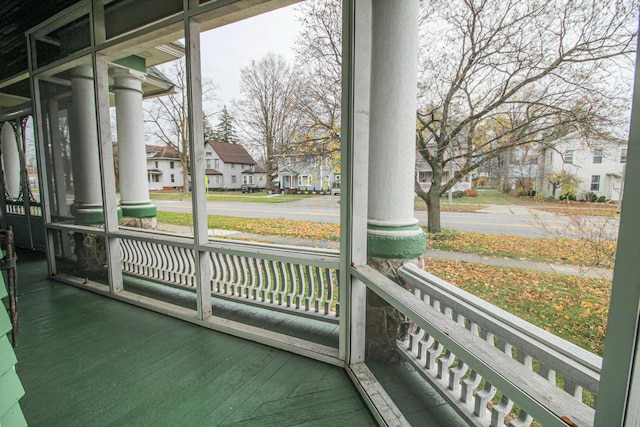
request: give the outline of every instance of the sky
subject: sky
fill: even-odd
[[[283,55],[288,61],[292,62],[295,56],[293,49],[299,28],[295,15],[295,6],[290,6],[211,30],[201,35],[201,58],[203,78],[211,79],[217,88],[215,92],[219,109],[224,105],[230,106],[231,100],[240,96],[240,70],[254,60],[259,60],[268,52]]]

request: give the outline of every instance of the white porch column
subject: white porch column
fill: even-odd
[[[416,128],[418,37],[418,0],[396,2],[385,0],[372,0],[372,50],[371,73],[370,125],[368,224],[368,256],[383,258],[410,259],[419,257],[425,249],[426,237],[414,215],[415,132]]]
[[[133,70],[124,69],[118,71],[113,75],[114,79],[115,105],[116,106],[118,150],[120,202],[124,217],[148,218],[156,216],[156,207],[150,202],[146,160],[146,153],[144,137],[144,125],[142,101],[142,82],[144,78],[143,74]]]
[[[104,222],[102,200],[101,180],[99,165],[96,112],[93,83],[93,72],[90,66],[83,65],[75,68],[71,71],[72,104],[69,105],[70,137],[72,156],[74,195],[74,201],[72,209],[76,222],[82,224],[96,224]]]

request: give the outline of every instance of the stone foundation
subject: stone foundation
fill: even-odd
[[[374,360],[389,363],[396,363],[400,360],[395,345],[396,341],[406,339],[409,333],[415,331],[415,325],[401,313],[372,291],[367,289],[366,336],[366,359]],[[422,264],[422,259],[412,260],[372,258],[368,260],[369,265],[375,268],[400,286],[406,286],[397,274],[398,269],[406,263],[415,263]]]
[[[105,245],[105,241],[103,237],[90,234],[80,233],[73,233],[74,247],[74,253],[76,257],[75,274],[80,277],[91,279],[102,277],[107,273],[107,255]]]
[[[156,230],[157,226],[157,219],[154,215],[154,217],[143,218],[129,217],[123,217],[119,222],[119,226],[123,226],[135,228]]]

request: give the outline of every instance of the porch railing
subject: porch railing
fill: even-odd
[[[339,257],[337,252],[328,250],[270,245],[241,242],[226,242],[219,240],[211,242],[207,247],[212,268],[212,295],[218,297],[304,316],[318,318],[326,321],[337,322],[339,311],[338,297]],[[195,289],[195,262],[193,249],[185,245],[149,239],[120,238],[123,273],[185,289]]]
[[[408,292],[370,267],[357,267],[358,275],[368,286],[416,323],[418,328],[406,341],[398,342],[398,349],[407,361],[413,365],[423,378],[437,388],[462,417],[473,426],[529,426],[534,419],[545,425],[568,425],[592,426],[595,412],[591,406],[597,396],[602,359],[597,356],[512,315],[412,265],[405,265],[399,269],[399,275],[413,290]]]

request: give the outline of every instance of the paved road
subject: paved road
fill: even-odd
[[[474,231],[495,234],[517,235],[527,237],[558,237],[559,233],[569,226],[568,218],[522,206],[490,205],[476,213],[443,212],[441,219],[443,227],[466,231]],[[339,196],[325,196],[302,199],[286,203],[214,202],[208,202],[208,213],[213,214],[246,217],[282,218],[320,222],[338,223],[340,219],[339,214]],[[191,203],[188,201],[153,200],[160,211],[191,212]],[[617,233],[618,221],[593,217],[591,227],[596,228],[604,228],[613,234]],[[416,211],[415,216],[421,225],[426,225],[427,217],[426,211]]]

